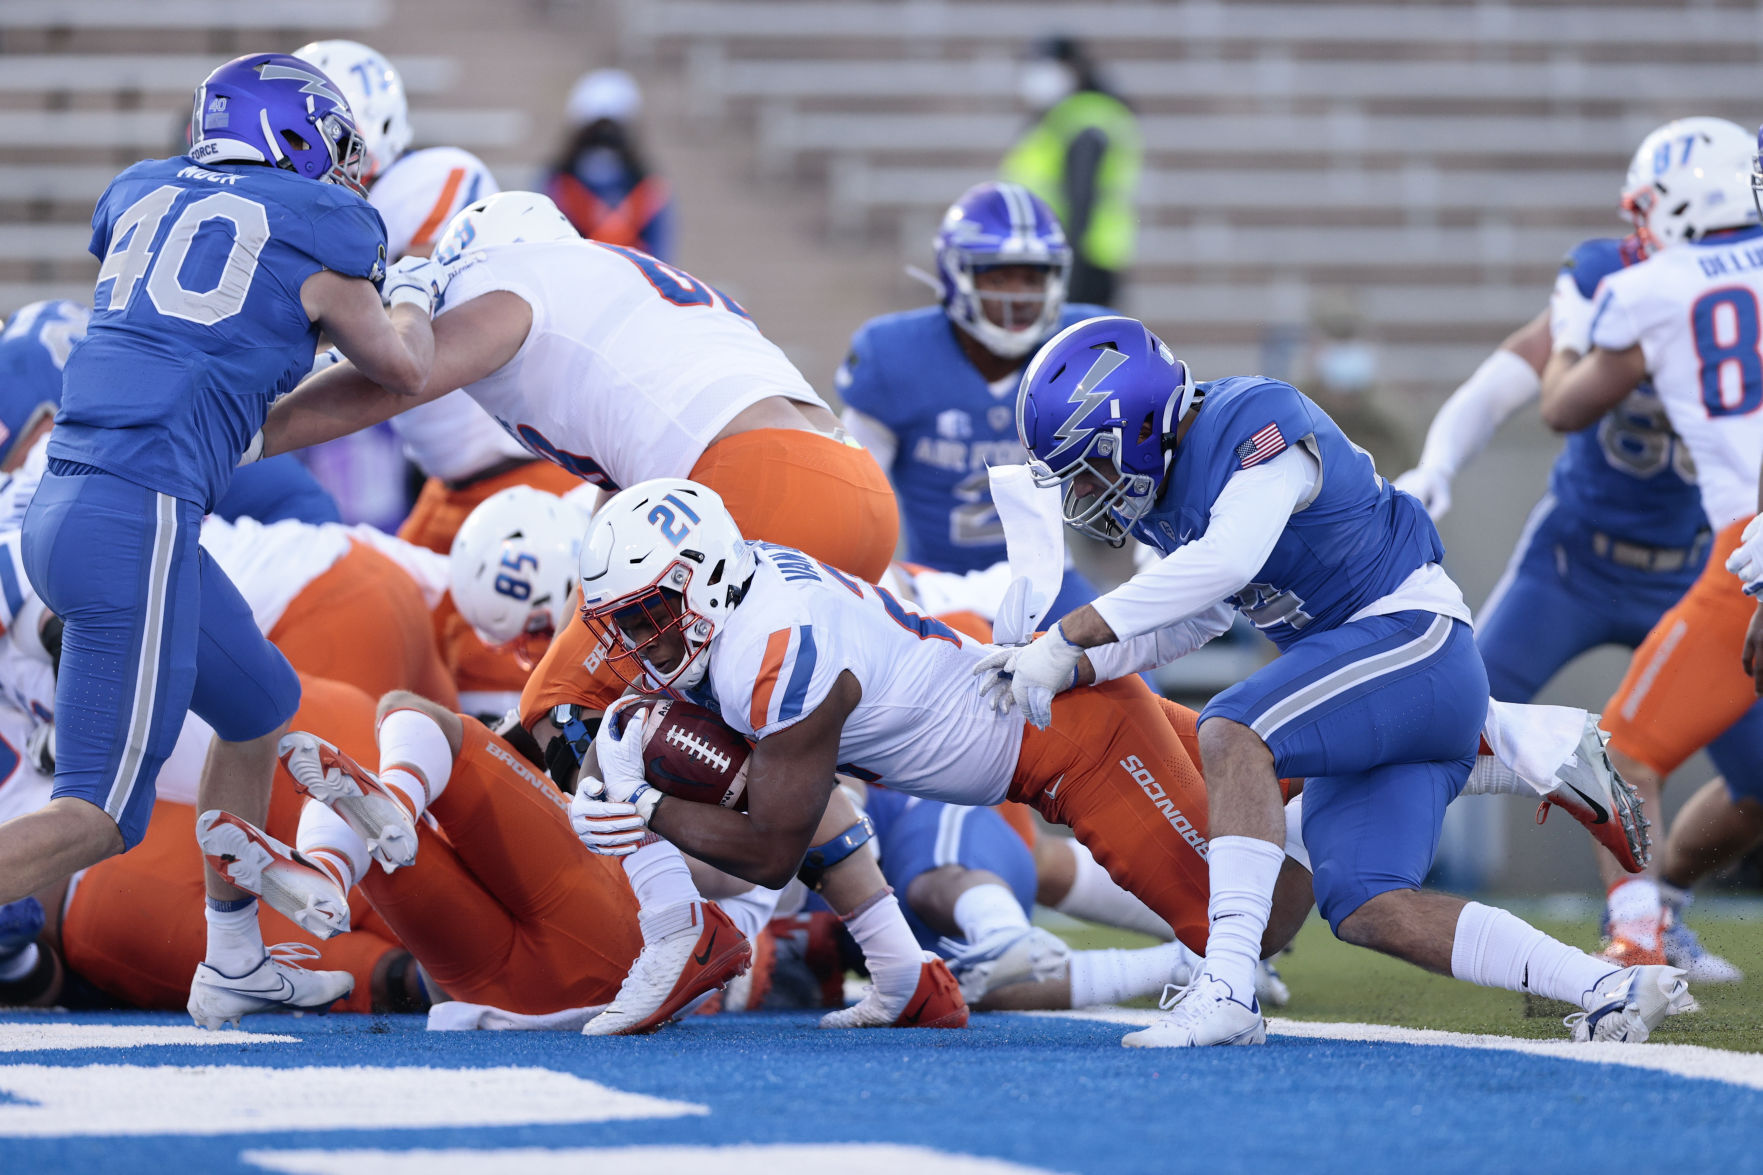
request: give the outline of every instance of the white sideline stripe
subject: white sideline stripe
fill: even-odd
[[[615,1171],[632,1175],[674,1175],[712,1171],[720,1175],[772,1175],[784,1171],[835,1171],[842,1175],[894,1175],[905,1170],[917,1175],[1046,1175],[1049,1169],[1026,1166],[994,1158],[946,1153],[914,1145],[808,1144],[578,1148],[443,1149],[400,1151],[376,1150],[246,1150],[239,1156],[244,1162],[288,1175],[356,1175],[367,1170],[379,1175],[473,1175],[486,1170],[517,1171],[524,1175],[577,1175],[585,1171]]]
[[[536,1067],[452,1068],[343,1066],[285,1068],[205,1065],[134,1066],[130,1065],[50,1066],[0,1065],[0,1089],[13,1100],[0,1102],[0,1138],[155,1135],[211,1135],[284,1131],[438,1128],[587,1123],[706,1115],[708,1106],[626,1092],[560,1072]]]
[[[98,1048],[130,1048],[154,1046],[206,1046],[299,1043],[301,1038],[293,1036],[231,1030],[211,1031],[193,1027],[48,1023],[42,1024],[0,1023],[0,1053]]]
[[[1571,1061],[1646,1069],[1688,1078],[1717,1081],[1763,1091],[1763,1054],[1741,1053],[1695,1045],[1658,1043],[1578,1043],[1565,1039],[1547,1041],[1350,1022],[1317,1022],[1268,1017],[1268,1033],[1279,1036],[1506,1051]],[[1156,1022],[1164,1014],[1156,1010],[1103,1007],[1073,1011],[1037,1012],[1028,1014],[1104,1022],[1143,1028]]]

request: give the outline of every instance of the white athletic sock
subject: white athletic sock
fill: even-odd
[[[782,891],[755,886],[747,892],[727,898],[718,898],[716,903],[749,941],[756,940],[771,919],[777,907]]]
[[[0,958],[0,982],[21,979],[27,975],[36,967],[40,954],[38,944],[33,941],[9,956]]]
[[[1464,907],[1456,927],[1452,956],[1452,974],[1456,978],[1483,986],[1533,993],[1586,1008],[1596,984],[1619,969],[1608,963],[1557,941],[1504,910],[1472,902]]]
[[[620,859],[638,901],[640,910],[659,911],[681,903],[701,900],[686,863],[678,849],[669,842],[657,840]]]
[[[428,805],[438,798],[449,781],[454,759],[445,735],[432,717],[416,709],[393,709],[381,719],[376,733],[380,752],[378,775],[381,783],[408,799],[413,816],[420,817]]]
[[[1663,909],[1663,896],[1656,881],[1644,876],[1623,880],[1610,890],[1607,897],[1608,911],[1611,923],[1648,923],[1657,921]]]
[[[1090,950],[1073,952],[1069,961],[1070,1005],[1074,1009],[1106,1004],[1160,993],[1166,984],[1184,985],[1191,979],[1201,959],[1178,941],[1152,947],[1129,950]]]
[[[1271,911],[1273,890],[1286,855],[1282,847],[1253,837],[1227,836],[1211,839],[1208,848],[1210,895],[1208,908],[1209,934],[1204,971],[1229,985],[1236,997],[1245,1002],[1253,999],[1255,970],[1260,959],[1262,941]]]
[[[1027,916],[1011,890],[997,883],[986,883],[969,888],[957,898],[953,908],[953,915],[964,939],[969,943],[974,943],[993,931],[1002,928],[1027,930],[1030,924]]]
[[[371,855],[365,840],[331,809],[323,803],[308,800],[302,808],[298,825],[295,846],[297,851],[331,876],[346,894],[371,867]]]
[[[862,951],[873,982],[882,991],[895,990],[906,985],[923,967],[924,953],[905,920],[897,900],[890,889],[885,889],[844,919],[845,926]]]
[[[1480,795],[1487,794],[1536,796],[1537,792],[1510,767],[1493,757],[1484,755],[1477,757],[1461,794],[1466,795]]]
[[[1074,858],[1074,879],[1068,893],[1055,907],[1060,913],[1101,924],[1134,931],[1167,941],[1174,937],[1169,925],[1138,898],[1117,884],[1083,844],[1072,838],[1053,838],[1055,842],[1067,845]]]
[[[205,962],[223,975],[236,978],[256,968],[266,955],[259,924],[257,898],[250,897],[221,903],[209,897],[204,905],[207,930]]]

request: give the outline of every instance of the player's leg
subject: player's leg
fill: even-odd
[[[1683,599],[1666,612],[1633,657],[1624,679],[1605,709],[1601,721],[1610,734],[1611,763],[1633,784],[1650,812],[1658,812],[1661,782],[1695,751],[1707,745],[1745,715],[1756,700],[1752,680],[1744,674],[1737,654],[1754,608],[1736,580],[1724,569],[1724,560],[1737,543],[1741,526],[1736,523],[1719,534],[1705,568]],[[1654,875],[1628,879],[1606,854],[1599,853],[1600,870],[1609,888],[1610,957],[1624,963],[1654,963],[1664,960],[1659,937],[1664,911]]]
[[[270,637],[299,672],[351,684],[376,698],[394,689],[407,689],[454,710],[457,700],[455,685],[443,662],[427,605],[416,583],[390,558],[363,544],[353,543],[346,555],[300,590],[271,631]]]
[[[1666,1014],[1690,1006],[1680,971],[1661,966],[1625,970],[1550,938],[1504,910],[1419,889],[1436,847],[1445,807],[1457,793],[1469,764],[1459,762],[1394,764],[1351,775],[1309,778],[1304,795],[1304,839],[1314,861],[1317,906],[1340,938],[1479,985],[1533,993],[1580,1006],[1586,1015],[1568,1018],[1578,1040],[1643,1040]]]
[[[444,555],[449,553],[455,535],[475,507],[503,489],[519,485],[529,486],[560,496],[582,486],[579,478],[548,461],[535,459],[518,463],[514,468],[501,470],[451,485],[436,478],[428,478],[396,535],[399,539]]]
[[[1763,841],[1763,775],[1754,766],[1760,761],[1758,735],[1763,733],[1763,707],[1761,703],[1707,748],[1722,777],[1708,781],[1676,814],[1660,857],[1659,886],[1666,915],[1662,944],[1668,964],[1685,969],[1691,984],[1740,982],[1744,974],[1730,961],[1708,950],[1685,918],[1697,882]]]
[[[192,983],[189,1011],[199,1024],[211,1027],[253,1011],[280,1006],[323,1008],[350,992],[354,979],[344,972],[310,972],[292,964],[290,955],[272,955],[264,950],[255,894],[234,883],[269,867],[272,854],[252,833],[268,819],[278,742],[300,703],[300,682],[286,659],[259,631],[249,606],[219,566],[198,546],[195,572],[200,584],[200,630],[196,648],[197,676],[189,707],[216,731],[197,789],[197,831],[204,848],[209,931],[208,949]]]
[[[26,571],[38,593],[64,626],[56,689],[58,754],[54,798],[44,809],[0,826],[0,902],[14,901],[64,880],[74,872],[138,843],[151,815],[157,771],[176,740],[195,680],[199,580],[194,555],[199,517],[197,507],[83,466],[46,473],[26,514],[22,548]]]
[[[709,446],[689,476],[719,493],[744,536],[794,547],[862,579],[875,583],[884,573],[898,543],[898,506],[886,476],[866,449],[819,434],[800,430],[757,429],[729,436]]]

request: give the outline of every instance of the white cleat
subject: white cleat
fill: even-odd
[[[1263,1044],[1266,1039],[1265,1024],[1255,997],[1246,1005],[1236,998],[1229,984],[1202,972],[1198,979],[1184,988],[1166,987],[1160,1006],[1167,1014],[1154,1025],[1122,1037],[1123,1046],[1165,1048]]]
[[[871,977],[877,981],[867,988],[858,1003],[823,1016],[818,1025],[824,1029],[883,1028],[962,1028],[968,1024],[969,1010],[958,983],[943,960],[932,952],[924,952],[917,972],[898,967],[893,974]]]
[[[1651,856],[1650,823],[1643,814],[1642,802],[1632,785],[1621,777],[1609,760],[1607,748],[1608,735],[1597,726],[1599,715],[1588,715],[1578,748],[1558,773],[1556,786],[1541,802],[1537,811],[1537,823],[1543,823],[1551,806],[1558,806],[1587,828],[1597,842],[1606,847],[1628,873],[1641,873]]]
[[[199,964],[192,980],[187,1008],[197,1026],[215,1030],[230,1022],[236,1029],[243,1015],[266,1011],[323,1010],[352,991],[355,977],[343,971],[308,971],[294,960],[318,957],[318,949],[304,943],[284,943],[269,947],[263,960],[252,970],[239,977],[228,977],[206,963]]]
[[[372,857],[389,873],[414,862],[418,845],[414,819],[404,802],[381,784],[376,776],[332,744],[304,731],[292,731],[280,740],[277,755],[294,780],[297,790],[327,805],[365,841]]]
[[[971,943],[945,938],[940,945],[948,955],[948,967],[958,982],[965,1002],[971,1007],[977,1007],[987,994],[1018,983],[1060,979],[1069,976],[1071,949],[1066,943],[1045,929],[1032,927],[1000,928]]]
[[[687,1014],[749,966],[752,956],[751,945],[725,913],[711,902],[683,902],[652,915],[640,912],[646,941],[613,1002],[584,1026],[583,1035],[633,1035],[654,1032],[671,1020]]]
[[[1564,1017],[1564,1024],[1572,1029],[1574,1041],[1621,1042],[1639,1043],[1647,1040],[1652,1030],[1669,1015],[1692,1010],[1694,1004],[1682,970],[1667,966],[1650,965],[1626,968],[1609,976],[1594,990],[1592,1007]]]
[[[334,879],[302,855],[238,816],[214,809],[200,814],[196,823],[197,839],[209,865],[232,884],[254,895],[313,935],[324,940],[350,929],[348,897]]]

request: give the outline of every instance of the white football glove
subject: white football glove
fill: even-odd
[[[623,802],[632,802],[640,789],[647,787],[643,750],[645,739],[645,726],[649,710],[634,707],[629,702],[608,711],[593,742],[605,798]]]
[[[1557,281],[1550,303],[1551,350],[1571,350],[1582,356],[1591,350],[1592,302],[1581,294],[1571,278],[1563,277]]]
[[[580,781],[570,806],[571,827],[577,836],[592,853],[605,856],[624,856],[635,852],[650,836],[644,815],[634,803],[604,799],[600,781],[585,776]]]
[[[1741,544],[1726,561],[1725,568],[1744,582],[1744,590],[1747,595],[1757,596],[1763,589],[1763,513],[1748,522],[1741,535]]]
[[[432,259],[407,255],[389,268],[381,286],[382,303],[388,308],[402,304],[416,305],[426,314],[432,314],[450,278],[448,271]]]
[[[1440,471],[1421,465],[1398,476],[1392,483],[1393,487],[1417,498],[1435,522],[1441,519],[1449,510],[1452,503],[1451,479]]]
[[[973,674],[981,678],[980,689],[982,696],[988,696],[995,712],[1006,713],[1012,703],[1020,708],[1025,718],[1036,727],[1044,728],[1050,724],[1052,698],[1075,683],[1078,665],[1085,650],[1065,639],[1059,624],[1026,646],[993,650],[974,667]]]

